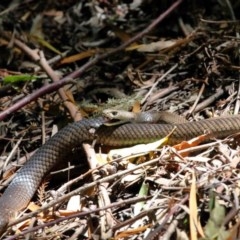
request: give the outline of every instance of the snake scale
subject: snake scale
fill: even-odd
[[[67,157],[71,152],[73,148],[78,146],[82,143],[95,141],[99,144],[110,146],[120,147],[132,145],[140,143],[148,143],[164,137],[172,131],[174,124],[127,123],[118,125],[108,126],[104,125],[105,120],[102,118],[93,118],[95,119],[83,120],[70,124],[61,130],[51,138],[41,147],[37,151],[21,169],[0,198],[0,231],[3,232],[6,228],[10,220],[15,216],[16,212],[27,206],[43,178],[57,163]],[[172,133],[169,144],[173,144],[178,143],[184,140],[190,139],[206,132],[217,138],[223,138],[236,132],[240,131],[240,115],[215,118],[193,122],[180,123]]]

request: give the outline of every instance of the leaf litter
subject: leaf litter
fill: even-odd
[[[7,230],[5,237],[23,239],[24,236],[15,234],[31,232],[33,238],[44,239],[159,239],[239,239],[239,136],[234,136],[224,140],[214,140],[209,143],[201,143],[205,136],[196,136],[195,140],[182,143],[173,147],[159,145],[149,148],[145,145],[138,146],[140,153],[130,148],[123,153],[117,148],[109,160],[104,154],[112,150],[103,146],[95,148],[103,161],[96,160],[96,167],[89,170],[81,150],[75,148],[68,164],[50,176],[49,186],[40,187],[27,211],[19,213],[21,217],[51,203],[82,185],[81,194],[59,203],[21,224]],[[209,1],[205,3],[183,1],[175,12],[170,13],[167,18],[143,37],[134,41],[126,50],[110,56],[95,64],[79,78],[75,79],[64,87],[72,105],[84,116],[99,115],[103,109],[118,108],[130,110],[140,106],[141,111],[169,111],[187,117],[189,121],[198,120],[218,115],[239,113],[239,42],[238,35],[239,1]],[[29,52],[27,47],[43,53],[51,68],[61,76],[66,76],[95,56],[109,51],[126,42],[148,26],[159,14],[167,10],[170,5],[169,1],[161,1],[157,7],[154,1],[90,1],[76,1],[72,0],[59,2],[49,1],[13,1],[9,5],[5,0],[0,5],[1,28],[0,41],[1,54],[0,63],[0,111],[8,110],[12,105],[52,81],[45,68],[38,68],[39,60],[34,61],[34,54]],[[49,92],[10,115],[6,116],[0,126],[1,138],[1,160],[7,158],[20,138],[20,143],[7,165],[2,164],[2,172],[6,177],[1,180],[1,186],[7,185],[16,171],[16,167],[24,163],[26,155],[35,151],[42,144],[42,140],[50,137],[54,124],[60,129],[72,120],[69,113],[69,109],[64,107],[64,100],[55,92]],[[16,45],[13,40],[21,40],[24,45]],[[104,179],[106,184],[100,187],[99,179]],[[96,170],[98,175],[91,177]]]

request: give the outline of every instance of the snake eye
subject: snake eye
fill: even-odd
[[[112,111],[112,115],[115,116],[119,115],[118,114],[118,111]]]

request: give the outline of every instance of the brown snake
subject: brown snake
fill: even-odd
[[[0,231],[4,231],[9,222],[14,216],[16,212],[27,206],[43,178],[52,168],[56,164],[70,154],[73,148],[85,142],[90,142],[96,139],[97,143],[110,146],[126,146],[141,143],[148,143],[159,139],[166,136],[173,129],[174,125],[170,124],[131,123],[122,124],[122,125],[107,126],[103,125],[104,121],[103,118],[96,118],[94,119],[84,120],[70,124],[61,130],[49,140],[41,147],[37,151],[21,169],[0,198]],[[217,118],[193,122],[180,123],[172,134],[170,140],[169,144],[179,143],[183,140],[187,140],[207,132],[217,138],[222,138],[240,131],[240,115]],[[96,129],[94,134],[89,130]]]

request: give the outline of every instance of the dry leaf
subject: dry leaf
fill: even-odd
[[[179,151],[182,150],[192,147],[197,146],[201,143],[205,141],[207,140],[205,139],[207,139],[209,135],[208,134],[204,134],[202,135],[201,135],[197,137],[187,141],[184,141],[179,144],[173,146],[175,149]],[[185,152],[180,154],[182,155],[180,156],[185,157],[187,156],[191,153],[189,152]]]
[[[203,238],[204,236],[203,230],[198,219],[198,215],[197,200],[196,195],[197,197],[196,182],[196,177],[194,171],[192,174],[192,182],[190,190],[189,208],[190,210],[189,216],[190,220],[190,228],[191,240],[195,240],[199,239],[197,238],[198,232]]]
[[[154,42],[147,44],[143,44],[139,45],[131,46],[126,49],[127,51],[136,50],[139,52],[155,52],[174,46],[176,43],[176,41],[170,40],[164,41],[165,40],[161,41]]]
[[[70,56],[66,57],[61,60],[59,64],[61,65],[63,64],[67,64],[71,63],[87,58],[92,56],[97,53],[97,50],[88,50],[84,52],[83,52]]]
[[[72,196],[69,200],[67,204],[67,208],[65,208],[69,211],[80,211],[80,200],[81,202],[80,197],[80,195],[74,195],[76,196]]]

